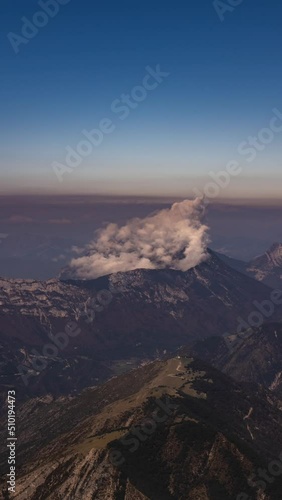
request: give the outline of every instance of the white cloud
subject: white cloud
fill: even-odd
[[[116,224],[111,223],[107,227],[96,232],[96,238],[81,251],[82,256],[72,259],[70,266],[76,277],[83,279],[90,279],[120,271],[126,271],[141,268],[151,269],[170,268],[185,271],[199,263],[206,258],[206,248],[208,240],[207,233],[208,227],[203,223],[204,211],[204,204],[200,198],[193,201],[188,200],[178,203],[174,203],[171,208],[162,210],[143,219],[135,218],[128,221],[126,225],[120,227]]]

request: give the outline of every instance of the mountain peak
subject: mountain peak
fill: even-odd
[[[266,253],[267,256],[272,260],[273,264],[277,266],[281,266],[282,264],[282,243],[281,243],[275,242]]]
[[[272,287],[277,288],[281,288],[282,266],[282,243],[276,242],[263,254],[257,257],[250,262],[247,268],[247,272],[253,274],[256,279],[263,282]]]

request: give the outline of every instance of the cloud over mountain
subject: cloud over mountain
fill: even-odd
[[[80,256],[71,260],[70,267],[78,279],[91,279],[116,272],[133,270],[138,268],[153,269],[170,268],[185,271],[195,266],[205,259],[208,239],[207,233],[208,227],[203,223],[205,209],[203,201],[199,198],[195,200],[185,200],[179,203],[174,203],[170,208],[161,210],[147,217],[130,219],[125,225],[120,227],[116,224],[111,223],[96,232],[95,237],[85,248],[79,250]]]

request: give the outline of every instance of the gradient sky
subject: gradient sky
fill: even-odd
[[[21,33],[23,15],[30,19],[40,8],[37,1],[14,0],[2,6],[1,83],[1,192],[104,193],[188,195],[194,187],[203,185],[210,170],[223,170],[229,160],[238,159],[243,171],[220,196],[281,197],[281,132],[251,164],[237,154],[237,148],[240,143],[269,125],[273,107],[282,110],[281,22],[282,6],[280,0],[245,0],[231,12],[225,12],[225,20],[221,22],[210,0],[164,2],[159,0],[94,2],[89,0],[71,0],[26,44],[21,44],[17,56],[7,37],[8,32]],[[59,183],[51,167],[53,161],[65,162],[65,146],[75,147],[82,138],[81,130],[96,128],[103,117],[111,118],[116,127],[81,165]],[[146,73],[145,67],[158,65],[170,74],[123,122],[111,110],[111,102],[141,83]]]

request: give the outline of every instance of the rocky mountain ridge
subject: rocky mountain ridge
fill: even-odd
[[[236,334],[225,337],[211,337],[197,342],[192,346],[183,348],[180,352],[199,358],[211,364],[234,379],[240,382],[244,382],[255,386],[259,384],[272,392],[282,400],[282,323],[270,323],[264,324],[258,328],[251,328],[239,334]]]
[[[218,253],[217,255],[226,263],[231,267],[273,288],[280,289],[282,288],[282,243],[275,242],[264,254],[257,256],[249,262],[245,262],[231,258],[223,254]]]
[[[232,269],[212,253],[207,261],[186,272],[170,270],[137,270],[124,273],[118,273],[89,281],[73,281],[49,280],[45,283],[32,280],[1,280],[0,295],[0,324],[1,388],[6,390],[6,386],[18,386],[30,395],[48,393],[65,394],[98,383],[116,373],[114,365],[121,362],[123,370],[164,353],[170,352],[197,339],[212,335],[236,331],[239,316],[248,317],[254,306],[254,300],[260,302],[270,297],[272,289]],[[28,371],[28,387],[24,386],[19,368]],[[272,320],[280,320],[282,316],[282,306],[275,308]],[[63,346],[55,340],[58,336],[64,338]],[[66,331],[70,324],[78,333]]]
[[[247,272],[258,280],[274,288],[282,288],[282,243],[274,243],[269,250],[262,255],[254,259],[248,264],[247,268]]]
[[[150,363],[130,373],[115,378],[95,389],[88,389],[76,398],[65,397],[55,400],[47,397],[29,401],[19,409],[18,446],[18,474],[16,499],[42,500],[46,498],[98,499],[203,500],[232,500],[239,494],[249,495],[256,500],[279,500],[281,489],[281,478],[276,476],[274,481],[263,488],[258,476],[260,468],[266,469],[280,454],[282,447],[282,413],[277,403],[270,393],[262,390],[258,393],[250,392],[236,382],[200,361],[190,358],[178,356],[167,360]],[[251,476],[257,478],[251,487],[248,481]],[[4,463],[6,456],[4,451],[0,458]]]

